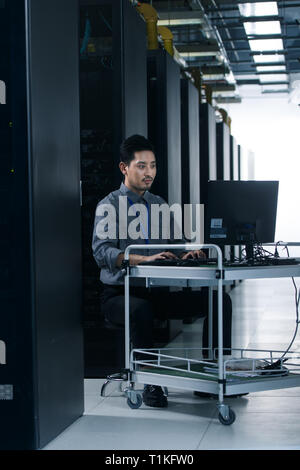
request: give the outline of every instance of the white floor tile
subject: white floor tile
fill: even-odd
[[[215,403],[208,403],[202,400],[195,400],[192,395],[184,396],[179,392],[170,394],[168,408],[162,410],[150,408],[143,406],[137,410],[133,410],[128,407],[123,397],[106,398],[100,405],[93,410],[93,414],[83,416],[67,430],[46,447],[47,450],[56,449],[104,449],[109,450],[140,449],[144,450],[153,449],[196,449],[209,425],[216,409]]]
[[[212,421],[201,442],[198,448],[200,450],[211,450],[215,449],[222,450],[244,450],[249,449],[254,450],[269,450],[300,449],[300,422],[299,415],[280,413],[274,409],[274,413],[238,413],[235,422],[230,426],[221,425],[217,420]]]

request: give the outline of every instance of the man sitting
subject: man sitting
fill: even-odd
[[[151,215],[154,205],[167,204],[160,196],[152,194],[150,190],[157,173],[156,160],[152,144],[142,136],[134,135],[123,142],[120,149],[120,161],[119,168],[124,177],[124,181],[118,190],[114,191],[99,202],[96,211],[92,248],[94,257],[101,271],[100,280],[102,285],[101,300],[101,308],[106,318],[111,322],[117,325],[125,325],[124,288],[124,273],[122,269],[122,264],[126,247],[133,244],[149,244],[149,249],[131,253],[129,257],[130,265],[137,265],[142,262],[163,259],[175,259],[179,257],[183,259],[204,257],[206,255],[200,250],[189,251],[175,250],[163,250],[159,253],[151,248],[151,244],[170,244],[174,243],[172,236],[165,239],[160,226],[158,238],[153,237],[150,228]],[[153,322],[154,318],[166,319],[169,313],[173,317],[182,318],[206,316],[203,335],[203,348],[208,346],[207,318],[208,308],[208,295],[207,290],[184,292],[169,292],[168,288],[155,288],[151,290],[145,288],[144,279],[142,285],[135,285],[130,288],[130,312],[131,340],[133,348],[153,348]],[[128,233],[130,218],[124,218],[124,214],[120,210],[120,197],[123,204],[125,199],[127,213],[142,205],[148,216],[146,221],[140,224],[141,237],[137,239],[131,238]],[[143,396],[144,403],[149,406],[160,407],[167,407],[167,399],[160,386],[145,385]],[[231,319],[232,309],[231,300],[228,294],[223,294],[224,325],[224,348],[231,348]],[[103,231],[99,237],[100,228],[103,229],[108,219],[105,214],[111,208],[115,209],[111,212],[117,214],[111,234],[108,227],[107,237],[103,236]],[[214,294],[213,305],[214,324],[213,341],[213,346],[217,346],[217,299]],[[126,220],[126,238],[120,236],[124,227],[119,226]],[[175,241],[184,244],[185,239]]]

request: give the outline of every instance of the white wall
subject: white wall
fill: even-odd
[[[225,107],[232,120],[232,134],[243,148],[253,151],[255,155],[255,180],[279,180],[279,194],[275,241],[300,241],[300,150],[300,107],[295,104],[289,103],[287,95],[285,98],[253,98],[243,99],[242,104],[230,104]],[[300,257],[300,249],[293,249],[289,252]]]

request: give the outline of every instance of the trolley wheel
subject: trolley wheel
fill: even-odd
[[[233,424],[236,418],[235,412],[230,408],[229,409],[229,414],[227,418],[224,418],[220,412],[219,411],[219,415],[218,415],[220,423],[224,425],[229,425]]]
[[[132,409],[138,409],[142,405],[143,399],[142,401],[142,396],[139,394],[138,393],[134,394],[131,391],[131,397],[135,396],[134,397],[132,401],[132,398],[128,397],[127,402],[128,406]]]

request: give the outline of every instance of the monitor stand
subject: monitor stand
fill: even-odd
[[[246,261],[249,265],[254,264],[254,246],[256,242],[256,227],[255,223],[243,223],[238,227],[237,234],[237,238],[241,244],[245,246],[246,254]]]
[[[247,263],[251,265],[252,264],[254,263],[254,243],[248,243],[245,245],[246,257]]]

